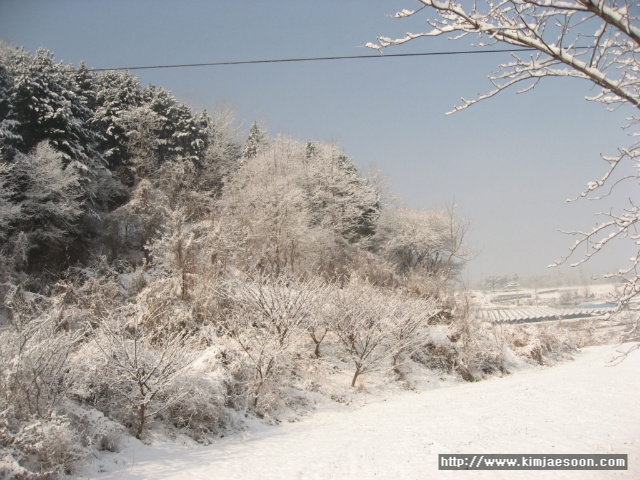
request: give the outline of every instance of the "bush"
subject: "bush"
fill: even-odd
[[[210,347],[200,354],[197,360],[183,371],[181,375],[160,394],[160,401],[167,401],[172,398],[180,398],[180,401],[170,403],[170,407],[166,411],[161,413],[166,422],[174,426],[201,443],[207,443],[211,436],[226,430],[231,421],[230,416],[225,407],[225,386],[229,381],[229,372],[224,368],[220,356],[221,352],[218,347]]]
[[[0,444],[4,451],[4,456],[0,460],[0,474],[5,478],[29,478],[33,476],[40,478],[53,478],[63,474],[68,475],[74,473],[77,464],[88,455],[89,451],[82,446],[81,437],[66,415],[52,414],[48,420],[35,418],[29,421],[21,421],[13,416],[11,409],[0,412],[0,424],[3,432],[0,438]]]

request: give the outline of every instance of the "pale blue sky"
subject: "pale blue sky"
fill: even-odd
[[[470,98],[491,88],[486,75],[508,57],[506,53],[490,55],[400,58],[368,60],[214,67],[139,71],[140,82],[161,85],[197,109],[225,102],[232,106],[247,129],[254,119],[261,119],[271,134],[282,133],[303,140],[308,138],[337,141],[360,167],[377,166],[391,179],[393,191],[414,208],[442,206],[455,199],[459,212],[472,222],[472,240],[481,253],[468,267],[472,281],[491,273],[533,274],[545,271],[547,265],[566,253],[575,239],[558,233],[559,229],[589,229],[598,220],[592,215],[622,201],[623,195],[598,203],[583,201],[568,205],[565,200],[580,193],[588,181],[601,177],[606,168],[598,153],[611,153],[629,140],[621,130],[623,112],[609,113],[600,106],[583,101],[591,85],[568,79],[546,81],[525,96],[510,92],[447,118],[445,114],[463,97]],[[0,38],[34,51],[41,46],[51,49],[59,60],[76,64],[83,59],[93,68],[147,65],[366,54],[373,52],[359,47],[381,35],[393,37],[424,29],[424,16],[400,21],[386,16],[416,5],[412,0],[182,1],[156,0],[64,1],[1,0],[0,5]],[[396,53],[469,49],[469,43],[427,38],[387,52]],[[632,251],[621,241],[608,253],[590,264],[592,273],[622,266]]]

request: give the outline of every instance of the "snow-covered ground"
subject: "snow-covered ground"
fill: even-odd
[[[476,383],[439,383],[432,388],[383,394],[362,393],[351,405],[328,403],[298,422],[271,426],[252,424],[248,431],[224,438],[209,447],[157,441],[148,446],[134,440],[123,441],[120,453],[104,456],[88,467],[83,477],[107,479],[372,479],[479,478],[556,478],[579,479],[640,478],[640,415],[637,408],[640,401],[640,351],[616,367],[606,365],[615,350],[610,345],[585,349],[575,359],[553,367],[524,368],[511,375]],[[629,471],[485,471],[463,472],[437,470],[437,457],[443,453],[581,453],[628,453]]]

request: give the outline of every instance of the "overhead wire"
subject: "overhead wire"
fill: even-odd
[[[442,56],[455,55],[489,54],[502,53],[513,53],[520,52],[535,51],[535,48],[519,48],[517,49],[468,50],[462,51],[444,51],[434,52],[412,53],[369,55],[334,56],[320,57],[294,58],[234,61],[181,64],[154,65],[123,67],[95,68],[89,70],[96,72],[143,70],[156,69],[207,67],[239,65],[303,62],[372,59],[407,57]]]

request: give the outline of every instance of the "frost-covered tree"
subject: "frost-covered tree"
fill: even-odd
[[[12,287],[4,299],[4,306],[7,310],[7,320],[0,332],[0,367],[3,373],[0,379],[0,403],[4,404],[3,409],[12,406],[17,417],[23,420],[31,418],[50,418],[59,404],[65,399],[65,395],[72,382],[72,377],[67,360],[82,336],[80,332],[67,331],[64,327],[57,299],[51,299],[28,292],[20,287]]]
[[[11,109],[11,97],[14,80],[12,72],[5,60],[12,54],[12,50],[4,43],[0,41],[0,158],[5,158],[7,148],[11,148],[12,142],[19,140],[19,136],[14,132],[17,128],[17,120],[9,118]]]
[[[265,129],[258,125],[257,121],[254,121],[250,130],[242,151],[242,158],[247,159],[255,157],[268,143]]]
[[[19,154],[28,154],[42,142],[47,142],[62,155],[64,166],[72,165],[77,169],[82,192],[83,212],[87,214],[83,220],[83,235],[87,237],[96,234],[90,222],[123,197],[122,186],[113,178],[103,154],[104,132],[95,124],[96,88],[94,75],[83,66],[76,72],[72,66],[56,62],[52,53],[40,48],[33,56],[24,49],[8,47],[3,44],[0,48],[0,88],[7,92],[0,101],[0,152],[4,162],[13,162]]]
[[[102,165],[103,159],[96,147],[101,137],[90,125],[94,114],[87,105],[87,99],[76,81],[72,67],[56,63],[52,53],[44,49],[39,49],[33,56],[23,49],[3,49],[2,63],[8,68],[13,78],[9,98],[10,107],[5,118],[1,119],[9,122],[10,135],[5,136],[3,142],[3,153],[10,160],[19,152],[27,153],[42,141],[49,141],[56,149],[62,153],[65,164],[76,162],[89,169]]]
[[[0,166],[0,245],[7,240],[7,236],[9,232],[9,225],[16,220],[20,213],[20,207],[11,201],[11,198],[15,192],[14,186],[11,180],[12,178],[11,171],[13,166],[1,161]]]
[[[347,241],[355,242],[373,234],[380,210],[380,196],[375,187],[365,178],[359,174],[357,166],[341,151],[334,144],[315,144],[307,141],[304,166],[305,185],[312,209],[312,221],[326,228],[330,228]]]
[[[148,419],[167,409],[180,400],[188,390],[170,389],[177,378],[196,358],[194,338],[187,332],[177,332],[170,337],[158,337],[153,328],[163,314],[162,310],[148,308],[143,304],[107,312],[106,316],[98,317],[96,326],[90,324],[94,332],[91,344],[86,348],[96,347],[102,361],[93,367],[103,372],[100,379],[97,375],[95,381],[108,382],[108,388],[125,398],[130,407],[136,411],[137,420],[135,431],[136,438],[141,438],[145,423]],[[162,394],[170,390],[173,394],[167,397]]]
[[[106,220],[108,241],[116,254],[125,254],[130,250],[141,251],[148,263],[151,259],[149,248],[151,244],[162,232],[162,228],[165,223],[169,213],[167,196],[148,180],[144,179],[137,184],[131,195],[131,199],[126,204],[110,213]]]
[[[302,187],[302,174],[301,165],[298,159],[299,143],[279,137],[269,149],[257,155],[235,172],[226,185],[219,203],[223,214],[230,222],[239,225],[237,232],[242,232],[242,236],[237,243],[245,245],[245,257],[238,260],[249,268],[257,267],[277,274],[287,269],[296,270],[303,251],[307,253],[312,234],[312,228],[309,224],[308,203]]]
[[[436,277],[440,277],[447,281],[456,275],[464,263],[474,254],[466,243],[467,225],[455,217],[452,211],[444,210],[413,210],[406,207],[396,209],[387,209],[382,213],[374,239],[374,243],[383,255],[396,264],[400,273],[416,272]]]
[[[256,266],[276,273],[284,269],[308,271],[312,265],[326,271],[338,270],[348,261],[346,253],[352,245],[367,237],[367,233],[374,228],[379,208],[379,197],[375,188],[359,175],[355,165],[333,145],[318,144],[314,155],[308,159],[306,146],[302,143],[279,136],[248,162],[244,163],[228,180],[219,203],[225,217],[242,226],[251,257],[247,257],[249,266]]]
[[[153,258],[154,264],[163,269],[164,273],[174,279],[177,296],[182,300],[187,300],[196,281],[196,268],[200,261],[201,243],[204,237],[204,231],[207,227],[206,222],[198,223],[191,221],[184,208],[173,211],[167,212],[167,221],[163,235],[149,245]]]
[[[10,202],[19,207],[20,213],[12,223],[9,232],[16,238],[21,233],[27,236],[30,248],[43,248],[47,250],[59,250],[70,243],[78,231],[78,221],[82,212],[80,176],[74,163],[65,166],[64,155],[46,142],[42,142],[29,154],[18,154],[8,176],[10,183],[15,190]]]
[[[205,147],[201,140],[206,133],[199,131],[197,122],[191,113],[191,109],[186,104],[179,104],[173,95],[168,91],[161,87],[150,85],[143,90],[145,104],[156,114],[157,127],[153,133],[158,139],[156,155],[160,164],[171,158],[179,157],[193,161],[199,159],[204,153]]]
[[[386,292],[365,282],[352,281],[342,289],[336,289],[329,296],[328,316],[331,330],[338,339],[345,353],[355,366],[355,371],[350,385],[354,387],[359,376],[368,372],[382,368],[384,363],[390,361],[389,367],[397,368],[406,356],[410,355],[414,350],[423,345],[427,334],[426,328],[430,319],[439,313],[434,302],[402,296],[394,292]]]
[[[204,145],[204,155],[202,161],[201,185],[203,189],[219,194],[224,182],[240,165],[239,161],[242,155],[241,146],[238,141],[239,129],[235,124],[236,118],[235,114],[230,108],[221,106],[216,109],[210,117],[204,110],[199,119],[199,131],[207,133]]]
[[[541,79],[553,77],[566,77],[588,80],[597,90],[585,99],[600,103],[610,110],[623,107],[628,114],[628,128],[632,137],[638,137],[640,98],[640,13],[636,2],[609,0],[503,0],[496,2],[485,1],[469,3],[453,0],[420,0],[421,8],[398,12],[395,18],[435,14],[426,20],[426,30],[396,39],[379,37],[377,43],[367,43],[368,47],[381,51],[389,46],[400,45],[424,37],[448,36],[454,39],[473,37],[480,38],[479,46],[501,43],[534,50],[525,54],[512,52],[512,61],[501,65],[488,77],[495,88],[473,100],[463,100],[451,113],[462,110],[514,86],[520,87],[519,92],[525,92],[534,88]],[[568,232],[578,238],[569,255],[582,251],[587,253],[572,265],[582,264],[617,238],[626,238],[637,244],[637,231],[640,224],[640,208],[632,197],[625,209],[612,209],[603,215],[604,219],[592,230]],[[603,178],[590,182],[578,198],[597,199],[608,196],[607,192],[599,194],[602,189],[613,188],[626,180],[640,185],[640,177],[637,172],[618,179],[612,178],[621,163],[631,161],[637,170],[640,160],[640,144],[634,138],[628,146],[619,148],[616,154],[603,157],[609,167]],[[618,296],[619,303],[618,312],[627,308],[632,300],[640,295],[640,250],[627,266],[610,275],[622,278],[625,282]],[[637,314],[635,325],[628,338],[636,337],[640,324]],[[555,264],[566,262],[566,258]]]
[[[143,97],[139,79],[128,72],[122,71],[109,71],[95,77],[94,84],[94,94],[95,112],[93,120],[95,127],[102,132],[104,138],[99,146],[108,162],[111,169],[116,170],[127,163],[131,155],[141,153],[136,149],[143,147],[152,152],[148,145],[142,145],[143,138],[147,138],[150,133],[149,123],[153,125],[153,121],[148,119],[149,115],[137,115],[141,119],[137,122],[132,120],[132,111],[143,106]]]
[[[287,366],[298,338],[306,332],[307,322],[318,302],[323,288],[321,282],[316,279],[299,282],[286,275],[275,276],[258,274],[254,279],[232,282],[228,287],[228,296],[233,305],[232,312],[224,323],[225,330],[241,347],[254,371],[253,406],[257,408],[264,385]]]
[[[123,130],[123,134],[116,144],[118,149],[123,150],[118,161],[115,157],[111,157],[115,164],[122,163],[118,170],[123,171],[123,166],[130,166],[133,170],[132,179],[134,183],[150,176],[157,168],[158,159],[156,154],[160,140],[155,136],[155,132],[159,127],[159,122],[157,116],[148,105],[141,105],[119,113],[118,124]],[[115,156],[115,151],[111,150]]]

